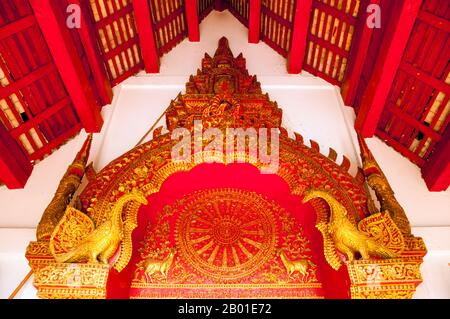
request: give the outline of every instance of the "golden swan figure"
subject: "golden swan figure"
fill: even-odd
[[[67,252],[59,254],[55,251],[56,238],[64,231],[63,223],[71,222],[63,218],[57,226],[51,236],[49,248],[53,256],[58,263],[69,263],[87,261],[90,263],[96,263],[100,262],[104,264],[109,263],[109,259],[113,256],[122,240],[124,235],[123,229],[122,212],[125,205],[131,201],[136,201],[142,204],[147,204],[147,201],[142,191],[134,190],[129,193],[124,195],[118,199],[113,208],[111,214],[111,218],[100,225],[91,232],[83,239],[78,239],[78,243],[74,248]],[[88,227],[94,229],[94,223],[82,212],[76,210],[75,215],[82,214],[77,218],[85,223],[91,223]]]
[[[324,246],[326,246],[327,238],[331,237],[332,243],[334,243],[334,248],[340,251],[346,255],[348,261],[351,262],[355,259],[355,253],[359,253],[363,259],[369,259],[371,255],[386,258],[390,258],[399,257],[396,253],[376,241],[357,229],[356,225],[351,223],[347,216],[348,213],[345,207],[340,203],[331,195],[325,191],[317,190],[308,190],[305,195],[303,201],[305,203],[315,198],[320,198],[326,201],[330,208],[330,218],[327,225],[319,224],[316,226],[322,233],[324,237]],[[328,255],[333,253],[333,256],[328,256],[327,260],[334,269],[340,268],[340,262],[335,251],[328,251]]]

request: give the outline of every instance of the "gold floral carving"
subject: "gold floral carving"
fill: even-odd
[[[414,253],[417,254],[417,253],[421,256],[425,255],[427,251],[425,244],[422,238],[418,237],[411,236],[407,236],[406,238],[405,236],[405,253],[407,250],[408,254]]]
[[[35,272],[34,284],[38,291],[38,297],[43,298],[66,299],[75,299],[79,298],[86,299],[102,299],[106,298],[106,286],[109,269],[109,265],[95,264],[57,264],[53,263]]]
[[[370,216],[366,218],[359,222],[358,227],[359,230],[365,233],[379,243],[390,249],[395,252],[400,254],[404,250],[405,246],[404,238],[400,230],[397,226],[392,220],[389,213],[378,213]]]
[[[49,241],[35,241],[28,244],[25,255],[29,262],[30,267],[32,268],[33,272],[35,272],[41,268],[46,266],[50,263],[54,263],[54,259],[49,250]]]
[[[200,288],[198,284],[154,284],[152,289],[143,289],[146,285],[133,284],[133,288],[137,289],[137,293],[130,298],[135,299],[162,299],[166,298],[175,299],[179,299],[182,291],[182,299],[218,299],[234,299],[238,298],[255,299],[323,299],[323,295],[312,294],[310,290],[320,290],[322,287],[322,283],[314,283],[288,284],[278,284],[274,286],[273,284],[260,284],[256,285],[234,284],[219,285],[217,284],[203,284]],[[284,291],[280,295],[280,290]]]
[[[413,297],[416,287],[414,284],[409,284],[401,285],[396,284],[392,285],[381,285],[377,287],[351,287],[351,295],[353,299],[410,299]]]
[[[36,242],[31,242],[28,246],[26,251],[26,255],[39,256],[45,256],[50,255],[49,247],[49,243],[46,241],[34,241]]]
[[[56,192],[51,202],[47,207],[42,216],[37,228],[37,236],[38,240],[48,240],[53,230],[57,224],[64,214],[66,208],[70,201],[71,197],[76,191],[79,185],[80,185],[81,177],[77,175],[73,174],[65,174],[68,176],[64,176],[60,183]]]
[[[420,272],[420,267],[421,261],[414,258],[403,257],[403,258],[384,260],[359,260],[347,264],[347,266],[352,284],[351,289],[352,298],[411,298],[415,291],[416,287],[422,280]]]
[[[227,164],[238,159],[243,163],[248,163],[258,168],[264,164],[250,158],[248,154],[236,152],[234,158],[229,160],[224,153],[219,156],[213,153],[203,152],[199,158],[196,154],[192,154],[190,162],[172,162],[170,152],[172,141],[162,142],[170,137],[161,135],[157,141],[150,142],[133,151],[133,159],[129,154],[119,160],[129,163],[133,160],[133,165],[124,163],[120,168],[131,166],[135,167],[116,176],[119,170],[113,161],[110,171],[108,167],[97,174],[97,181],[88,187],[82,194],[84,208],[96,223],[101,223],[108,219],[108,206],[114,203],[123,191],[129,191],[135,187],[141,189],[147,196],[158,191],[165,180],[170,176],[178,172],[188,171],[202,163],[215,162]],[[309,154],[310,150],[302,144],[290,141],[285,136],[280,136],[280,168],[277,174],[287,182],[291,189],[300,195],[309,187],[313,186],[312,182],[315,177],[314,184],[321,183],[324,188],[329,188],[333,193],[338,194],[344,204],[350,213],[348,218],[355,219],[358,211],[364,211],[364,192],[351,176],[343,172],[336,164],[330,165],[325,157],[317,152]],[[345,187],[350,187],[351,191],[344,188],[339,179],[345,180]],[[294,160],[299,157],[304,157],[304,161]],[[144,175],[145,170],[142,165],[147,167],[148,174]],[[108,185],[106,194],[101,190]],[[302,171],[302,175],[297,175],[298,168]],[[156,149],[146,151],[150,146]],[[87,202],[86,197],[89,193],[90,198]],[[95,190],[90,187],[99,186]],[[307,159],[310,155],[313,159]],[[140,168],[135,171],[136,167]]]
[[[52,255],[58,255],[70,251],[80,244],[85,237],[95,229],[95,225],[87,215],[68,205],[64,215],[56,226],[50,239],[49,245],[49,249]]]

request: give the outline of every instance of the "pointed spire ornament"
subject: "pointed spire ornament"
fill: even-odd
[[[411,226],[404,210],[395,197],[395,195],[387,179],[366,143],[363,137],[358,133],[357,133],[360,150],[360,154],[362,162],[362,168],[367,184],[373,189],[380,204],[380,210],[383,212],[388,211],[392,219],[404,235],[411,235]],[[372,213],[374,206],[369,202],[369,210]],[[369,192],[368,194],[368,200],[371,200]]]
[[[62,178],[52,200],[45,210],[37,227],[37,240],[49,240],[52,232],[55,227],[64,214],[67,206],[70,202],[74,193],[75,193],[79,186],[82,178],[85,172],[87,161],[89,157],[93,137],[90,133],[80,150]]]

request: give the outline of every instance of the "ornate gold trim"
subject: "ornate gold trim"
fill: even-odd
[[[323,201],[310,201],[311,204],[315,210],[317,214],[316,228],[320,231],[323,237],[324,243],[324,255],[326,260],[331,267],[336,271],[340,269],[342,262],[338,255],[336,253],[334,243],[331,238],[328,232],[328,213],[326,205]]]
[[[106,298],[106,285],[109,272],[109,265],[97,264],[59,264],[53,263],[35,273],[35,277],[34,284],[38,291],[38,297],[43,298],[72,299],[102,299]]]
[[[404,257],[402,258],[383,260],[359,260],[351,263],[347,263],[347,266],[351,282],[351,298],[411,298],[415,292],[416,288],[422,281],[420,270],[421,259],[415,258]]]
[[[137,202],[133,201],[128,204],[126,210],[125,215],[124,232],[123,239],[120,246],[120,253],[119,257],[114,264],[114,268],[120,273],[128,264],[131,258],[132,254],[132,234],[133,230],[137,227],[137,215],[141,204]]]
[[[386,212],[382,213],[377,213],[370,216],[360,221],[358,225],[359,230],[365,233],[376,241],[380,243],[399,254],[405,249],[405,241],[402,233],[398,227],[391,218],[389,213]]]

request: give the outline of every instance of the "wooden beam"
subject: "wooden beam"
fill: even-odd
[[[81,25],[78,31],[92,73],[101,101],[104,105],[112,103],[113,91],[112,93],[111,83],[107,75],[105,67],[99,51],[99,46],[97,43],[95,35],[95,30],[85,1],[75,0],[69,0],[69,4],[75,4],[79,6],[81,11]]]
[[[442,30],[446,32],[446,33],[450,33],[450,21],[446,19],[440,17],[434,14],[429,13],[425,11],[420,11],[417,18],[424,22]]]
[[[186,0],[185,3],[186,18],[187,22],[188,30],[188,35],[189,41],[194,42],[199,42],[200,40],[199,25],[199,21],[197,7],[197,0]]]
[[[10,129],[9,133],[13,138],[17,139],[20,135],[25,133],[34,127],[41,125],[47,119],[48,119],[63,109],[71,106],[71,102],[70,98],[66,96],[61,100],[57,102],[35,116],[31,118],[27,121],[21,124],[17,127]]]
[[[390,135],[383,131],[377,128],[376,135],[386,142],[386,144],[387,144],[392,147],[398,152],[409,159],[418,166],[421,167],[425,164],[425,161],[415,153],[410,150],[410,149],[391,137]]]
[[[139,39],[143,61],[144,63],[146,73],[158,73],[160,64],[159,57],[154,36],[152,20],[151,19],[150,8],[148,0],[132,0],[132,4],[134,9],[134,13],[137,31],[139,35]]]
[[[430,127],[419,121],[414,117],[400,109],[398,106],[388,103],[386,110],[390,112],[403,122],[417,129],[428,137],[429,137],[435,142],[441,141],[442,137],[440,134]]]
[[[33,160],[40,160],[46,155],[52,153],[53,150],[61,146],[62,143],[75,136],[82,129],[81,124],[78,123],[57,137],[53,140],[52,140],[47,144],[30,155],[30,159]]]
[[[41,78],[46,76],[55,71],[55,67],[53,63],[50,62],[36,69],[32,72],[21,78],[18,81],[10,83],[10,84],[4,87],[0,87],[0,100],[8,97],[12,94],[30,85]]]
[[[83,126],[87,132],[99,132],[103,124],[103,120],[90,84],[74,45],[69,31],[66,25],[64,17],[56,0],[30,0],[29,2],[35,14],[36,19],[61,77]]]
[[[334,4],[332,5],[330,1],[316,1],[318,0],[314,1],[314,6],[316,10],[317,8],[319,12],[325,12],[329,15],[341,21],[340,23],[343,22],[350,25],[354,25],[356,24],[358,19],[352,15],[348,13],[344,12],[348,9],[344,10],[343,8],[349,3],[345,4],[342,4],[343,9],[338,9],[336,8],[340,5],[338,4]],[[362,2],[359,6],[363,6]],[[355,5],[357,4],[353,4],[353,6]]]
[[[249,25],[248,42],[251,43],[259,43],[260,29],[261,7],[261,0],[250,0],[249,11]]]
[[[450,127],[447,127],[446,131],[443,136],[440,142],[436,145],[434,150],[422,168],[422,175],[430,191],[446,191],[450,184]]]
[[[446,94],[446,95],[450,95],[450,85],[445,82],[427,74],[427,73],[420,70],[418,68],[411,64],[404,61],[403,60],[400,64],[399,68],[403,71],[432,87]]]
[[[225,10],[227,5],[226,4],[224,0],[215,0],[214,5],[214,9],[217,11],[221,12]]]
[[[381,0],[369,0],[364,3],[365,5],[360,8],[361,12],[356,26],[355,39],[351,49],[350,55],[348,61],[350,62],[348,70],[346,73],[346,78],[341,88],[341,92],[343,99],[345,105],[349,106],[353,105],[360,79],[367,56],[373,33],[373,28],[369,27],[367,20],[370,14],[366,11],[367,5],[375,4],[378,6]]]
[[[108,27],[106,26],[111,25],[116,21],[117,17],[123,17],[127,15],[128,14],[132,14],[133,12],[133,6],[131,6],[127,5],[127,6],[121,8],[116,11],[117,10],[114,10],[114,14],[107,15],[105,18],[102,13],[100,16],[100,20],[96,22],[96,26],[98,29],[102,29]],[[94,0],[98,3],[100,1],[98,0]],[[102,9],[97,9],[100,10]]]
[[[375,65],[375,69],[370,79],[362,100],[361,107],[356,119],[355,128],[360,132],[363,137],[372,137],[377,129],[378,123],[384,108],[390,89],[400,65],[403,54],[406,47],[415,23],[422,1],[423,0],[405,0],[396,2],[393,8],[392,16],[397,18],[394,18],[385,31],[385,36]]]
[[[1,148],[0,157],[0,181],[6,185],[10,189],[16,189],[24,187],[33,169],[33,167],[27,155],[18,144],[10,135],[8,132],[0,122],[0,150]]]
[[[307,37],[309,26],[310,16],[312,5],[312,0],[297,0],[296,3],[293,25],[292,41],[290,50],[288,55],[287,68],[289,73],[293,74],[300,73],[303,67],[304,58],[307,44]]]
[[[34,25],[36,21],[33,14],[28,16],[24,17],[17,20],[4,26],[0,27],[0,40],[2,40]]]

